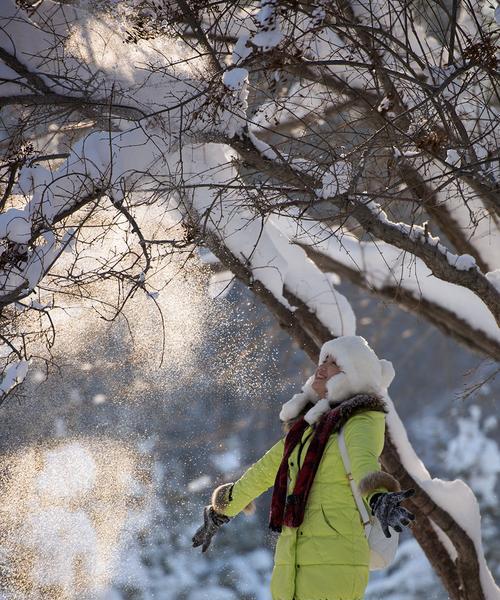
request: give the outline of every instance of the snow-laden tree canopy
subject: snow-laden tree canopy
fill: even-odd
[[[160,269],[173,253],[190,258],[201,247],[209,248],[222,266],[251,288],[312,357],[329,337],[356,333],[356,319],[348,299],[335,288],[339,276],[418,314],[483,356],[500,357],[499,110],[497,49],[499,12],[491,2],[450,1],[346,0],[303,2],[273,0],[205,3],[194,0],[80,0],[4,0],[0,10],[1,130],[0,283],[3,396],[24,379],[34,344],[45,338],[47,348],[58,329],[52,311],[64,301],[91,302],[104,318],[115,319],[130,296],[146,292],[154,303],[163,285]],[[462,489],[436,489],[425,468],[420,469],[394,410],[384,466],[421,491],[415,502],[423,525],[420,540],[453,598],[493,598],[497,592],[482,558],[480,542],[445,500],[459,495],[472,516],[475,504]],[[117,284],[113,300],[99,298],[99,284],[106,279]]]

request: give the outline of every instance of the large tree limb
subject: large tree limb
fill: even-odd
[[[443,581],[449,593],[458,600],[485,600],[485,596],[481,586],[481,582],[477,552],[473,542],[464,530],[451,516],[448,512],[436,504],[428,494],[418,486],[417,482],[402,464],[395,445],[389,434],[386,438],[384,450],[381,458],[384,467],[399,480],[403,488],[415,487],[419,488],[419,492],[412,497],[411,504],[415,507],[417,514],[422,515],[431,520],[450,538],[458,554],[451,577],[446,577]],[[434,565],[434,559],[439,565],[443,565],[443,557],[427,553],[430,549],[422,547],[424,551]],[[449,566],[449,562],[445,557],[445,565]],[[457,590],[457,580],[459,585]]]
[[[449,262],[447,253],[443,252],[437,244],[430,243],[429,238],[417,228],[410,227],[406,224],[402,229],[400,224],[393,223],[378,215],[360,199],[355,196],[350,199],[346,199],[345,204],[350,205],[350,211],[352,215],[363,227],[366,231],[373,234],[380,239],[401,249],[407,251],[421,259],[436,277],[445,281],[470,289],[488,306],[498,325],[500,325],[500,293],[478,268],[474,267],[464,270],[458,269]]]
[[[222,70],[216,53],[195,14],[190,7],[186,0],[178,0],[178,3],[182,10],[186,20],[188,22],[200,44],[208,53],[210,65],[212,70],[212,75]]]
[[[35,89],[46,94],[53,93],[50,88],[40,76],[31,72],[15,55],[0,47],[0,59],[11,69],[17,73],[29,83]]]

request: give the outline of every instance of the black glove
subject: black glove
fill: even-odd
[[[372,509],[372,514],[378,518],[385,536],[390,539],[389,526],[392,526],[396,532],[401,532],[403,526],[407,526],[416,518],[413,514],[403,507],[399,506],[400,502],[407,498],[411,497],[415,493],[415,489],[412,488],[407,490],[398,492],[379,493],[374,495],[369,502]]]
[[[211,542],[212,538],[218,530],[220,526],[230,521],[230,517],[225,516],[215,512],[211,505],[204,506],[204,524],[197,530],[192,539],[193,547],[197,547],[203,544],[202,548],[202,552],[205,552],[208,548]]]

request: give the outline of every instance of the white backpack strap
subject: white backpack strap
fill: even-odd
[[[343,429],[341,429],[338,435],[338,443],[344,466],[356,504],[361,516],[366,535],[368,538],[372,525],[367,510],[351,472],[351,468],[350,461],[344,437]]]

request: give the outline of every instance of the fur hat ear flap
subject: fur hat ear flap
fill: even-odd
[[[306,397],[308,402],[316,403],[320,399],[318,393],[313,389],[312,385],[315,379],[315,375],[311,375],[306,381],[302,388],[302,393],[304,393]]]
[[[384,359],[380,359],[381,373],[381,385],[383,389],[387,389],[391,383],[395,375],[395,371],[391,361]]]
[[[343,400],[349,394],[351,386],[350,381],[346,373],[342,372],[330,378],[326,383],[327,396],[328,400],[332,401],[336,401]]]

